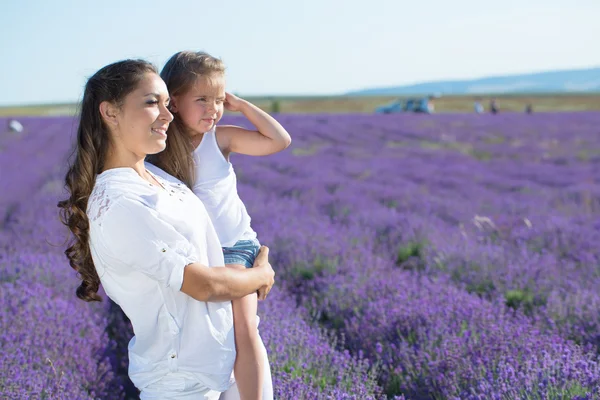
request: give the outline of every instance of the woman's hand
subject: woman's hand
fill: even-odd
[[[265,275],[266,284],[258,290],[258,300],[265,300],[275,282],[274,278],[275,274],[273,269],[268,260],[269,248],[266,246],[261,246],[258,256],[257,256],[253,265],[253,268],[263,270]]]
[[[226,92],[226,94],[224,106],[228,111],[237,112],[242,111],[243,106],[247,103],[246,101],[230,93]]]

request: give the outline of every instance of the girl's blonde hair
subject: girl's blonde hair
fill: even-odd
[[[176,97],[185,94],[192,88],[199,77],[211,77],[217,74],[225,74],[225,65],[221,60],[205,52],[182,51],[175,54],[167,61],[160,74],[166,84],[171,97]],[[185,126],[178,113],[173,113],[174,119],[168,128],[166,146],[165,151],[147,157],[148,161],[185,183],[191,189],[194,182],[194,163],[192,155],[194,150]]]

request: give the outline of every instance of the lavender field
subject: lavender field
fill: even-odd
[[[277,284],[268,300],[259,304],[260,330],[269,352],[277,399],[600,399],[600,113],[508,114],[499,115],[279,115],[279,119],[293,137],[292,146],[281,154],[262,158],[234,156],[241,192],[261,241],[271,248],[271,262],[277,272]],[[63,255],[66,230],[59,224],[56,203],[64,196],[62,180],[75,122],[71,118],[23,118],[24,134],[0,134],[0,399],[119,399],[136,398],[126,375],[125,345],[131,327],[107,298],[100,304],[87,304],[75,297],[76,276]],[[226,123],[246,124],[242,119],[228,117]]]

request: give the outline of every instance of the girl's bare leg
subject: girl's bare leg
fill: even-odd
[[[270,366],[267,351],[261,338],[261,344],[263,356],[264,374],[263,389],[263,393],[262,400],[274,400],[273,385]],[[220,400],[240,400],[241,398],[236,382],[231,387],[220,395]]]
[[[263,392],[264,368],[263,354],[264,346],[257,330],[257,294],[253,293],[240,299],[233,300],[232,305],[234,321],[234,327],[236,350],[237,355],[234,366],[234,373],[241,400],[262,400]],[[245,266],[237,264],[228,264],[227,267],[241,269],[245,269]]]

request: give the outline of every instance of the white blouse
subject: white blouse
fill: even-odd
[[[117,168],[108,170],[98,175],[86,212],[90,221],[90,246],[94,264],[107,295],[123,309],[133,325],[134,336],[129,343],[129,377],[140,390],[171,372],[181,371],[194,374],[205,386],[218,391],[225,391],[233,382],[232,372],[236,354],[235,349],[231,302],[200,302],[180,291],[183,280],[183,272],[186,265],[196,262],[212,267],[224,266],[223,254],[216,232],[201,201],[182,183],[151,164],[146,163],[146,167],[164,187],[152,185],[142,178],[131,168]]]

